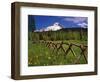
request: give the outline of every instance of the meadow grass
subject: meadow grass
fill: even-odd
[[[57,65],[68,65],[75,64],[75,61],[76,59],[73,55],[71,51],[66,55],[63,51],[64,50],[60,49],[58,51],[55,49],[54,51],[53,49],[48,47],[43,43],[40,43],[36,42],[38,43],[33,43],[33,42],[29,40],[28,43],[28,66],[42,66]],[[63,42],[69,43],[73,43],[78,44],[87,45],[87,41],[72,40],[64,40]],[[80,57],[78,56],[81,55],[81,51],[80,48],[74,46],[73,49],[75,51],[76,57]],[[86,64],[86,62],[83,56],[82,56],[78,63],[76,64]],[[68,49],[68,47],[69,46],[63,45],[64,49]],[[53,41],[55,43],[60,42],[62,41]]]

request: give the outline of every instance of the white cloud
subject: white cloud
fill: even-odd
[[[85,17],[79,17],[67,18],[67,17],[62,20],[67,21],[71,21],[75,23],[77,23],[82,22],[87,20],[87,18]]]
[[[87,23],[83,23],[85,22],[81,23],[78,23],[77,25],[84,28],[87,28]]]
[[[87,17],[77,17],[67,18],[67,17],[62,20],[66,21],[70,21],[81,27],[86,28],[87,28],[88,24],[84,21],[87,21]]]

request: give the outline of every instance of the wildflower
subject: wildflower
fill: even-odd
[[[51,57],[48,57],[48,59],[51,59]]]

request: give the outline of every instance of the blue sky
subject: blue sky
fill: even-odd
[[[71,28],[80,27],[78,28],[82,27],[87,28],[88,26],[88,18],[86,17],[79,17],[65,16],[50,16],[36,15],[28,15],[28,22],[30,26],[33,22],[34,23],[35,20],[35,25],[36,29],[39,29],[37,30],[44,28],[45,28],[52,25],[56,22],[57,22],[63,26],[65,28]]]

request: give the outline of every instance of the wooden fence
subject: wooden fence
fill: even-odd
[[[64,54],[63,53],[65,60],[66,58],[69,54],[67,53],[72,52],[73,57],[74,55],[74,59],[73,63],[78,64],[76,63],[81,63],[79,62],[82,57],[83,57],[86,63],[88,62],[87,59],[87,50],[88,46],[81,44],[67,43],[62,41],[60,42],[46,41],[41,41],[38,43],[42,43],[47,47],[52,50],[53,54],[55,51],[57,54],[61,51],[59,50],[62,50]],[[80,53],[77,57],[77,55],[74,50],[73,48],[75,48],[75,47],[80,49]],[[67,48],[64,47],[67,46]],[[63,45],[64,45],[64,46],[63,47]]]

